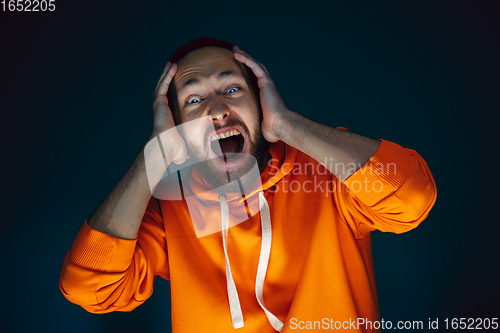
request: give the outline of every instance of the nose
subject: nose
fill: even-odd
[[[220,98],[216,97],[211,99],[209,107],[209,113],[213,122],[221,122],[227,119],[230,115],[230,111],[227,105],[227,104],[220,100]]]

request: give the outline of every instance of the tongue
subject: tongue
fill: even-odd
[[[228,138],[219,140],[219,142],[221,149],[222,153],[225,154],[235,153],[237,152],[238,142],[235,138],[232,137]]]

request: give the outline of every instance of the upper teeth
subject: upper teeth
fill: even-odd
[[[239,135],[241,134],[238,130],[234,129],[223,133],[216,134],[212,137],[211,141],[218,140],[223,138],[227,138],[235,135]]]

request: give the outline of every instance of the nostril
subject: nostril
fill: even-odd
[[[214,115],[212,116],[212,120],[220,121],[228,117],[230,115],[227,113],[222,113],[224,114],[220,114]]]

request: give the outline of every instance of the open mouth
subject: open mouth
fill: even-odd
[[[236,159],[242,151],[244,146],[244,138],[242,134],[236,129],[231,129],[231,130],[224,132],[219,133],[214,135],[211,140],[211,146],[212,150],[219,158],[223,160],[230,161]],[[220,151],[219,148],[217,145],[220,145]],[[219,153],[222,152],[222,155]]]

